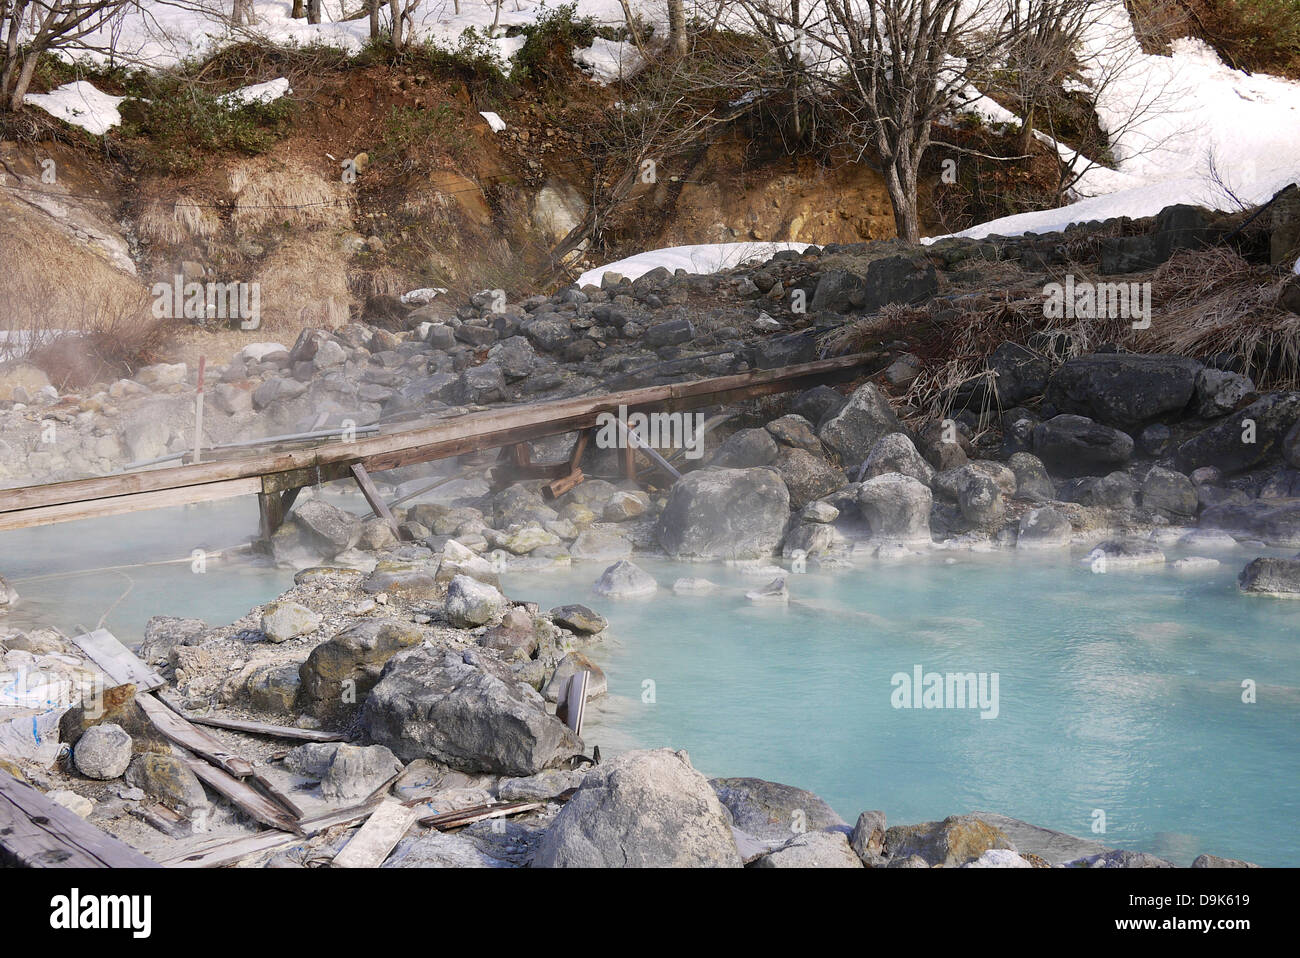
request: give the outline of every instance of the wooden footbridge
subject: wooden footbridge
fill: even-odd
[[[551,494],[558,494],[583,479],[578,465],[590,434],[602,413],[680,411],[809,388],[815,385],[861,377],[882,357],[872,353],[726,376],[469,413],[421,427],[403,429],[350,441],[334,440],[305,447],[265,451],[236,458],[0,490],[0,530],[12,529],[253,494],[259,495],[262,535],[267,536],[279,526],[301,488],[343,478],[354,478],[376,514],[396,525],[370,479],[370,473],[502,447],[507,468],[517,477],[547,478]],[[579,430],[580,439],[569,462],[531,463],[526,442]],[[634,450],[624,449],[624,469],[632,475]]]

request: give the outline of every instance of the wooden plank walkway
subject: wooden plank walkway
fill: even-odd
[[[354,466],[371,473],[591,428],[600,416],[626,406],[629,412],[678,411],[786,392],[864,375],[862,368],[882,358],[873,352],[727,376],[491,410],[443,420],[421,428],[401,430],[349,442],[333,441],[311,447],[125,474],[0,490],[0,530],[190,503],[256,493],[262,498],[263,517],[281,515],[299,487],[355,476]]]
[[[159,867],[157,863],[82,819],[70,810],[52,801],[36,789],[18,780],[6,772],[0,770],[0,864],[27,867],[96,868],[117,867]]]

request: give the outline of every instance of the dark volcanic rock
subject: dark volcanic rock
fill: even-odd
[[[1193,360],[1175,356],[1112,353],[1089,355],[1070,360],[1061,366],[1051,378],[1044,399],[1059,412],[1086,416],[1104,424],[1130,430],[1155,419],[1181,413],[1192,399],[1201,364]]]
[[[1110,470],[1127,462],[1133,451],[1133,439],[1124,433],[1081,416],[1067,414],[1057,416],[1036,426],[1033,431],[1034,452],[1049,468],[1066,475],[1087,475]]]
[[[1248,469],[1283,449],[1284,439],[1300,418],[1300,392],[1270,394],[1229,416],[1179,445],[1177,457],[1180,468],[1186,472],[1205,466],[1213,466],[1228,474]]]

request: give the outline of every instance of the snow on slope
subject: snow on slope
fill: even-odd
[[[1118,170],[1093,165],[1074,187],[1081,201],[1058,209],[1015,215],[984,223],[957,235],[973,237],[1056,231],[1074,223],[1120,216],[1144,217],[1172,204],[1185,203],[1221,209],[1236,208],[1235,196],[1248,205],[1263,202],[1289,183],[1300,181],[1300,84],[1262,74],[1249,75],[1227,67],[1205,43],[1190,38],[1174,42],[1170,56],[1142,54],[1123,4],[1112,3],[1101,9],[1084,39],[1084,52],[1094,65],[1084,73],[1099,86],[1098,119],[1111,137]],[[971,107],[996,122],[1014,118],[985,97]]]
[[[791,249],[800,252],[812,244],[797,242],[738,242],[670,247],[641,253],[585,272],[576,281],[578,286],[599,285],[604,272],[613,272],[632,280],[661,266],[672,272],[679,268],[691,273],[710,273],[736,266],[755,259],[766,260],[778,252]]]
[[[46,94],[29,94],[24,97],[24,103],[36,106],[72,125],[81,126],[92,134],[101,135],[122,121],[118,109],[125,98],[111,95],[100,91],[87,81],[76,81],[59,87]]]

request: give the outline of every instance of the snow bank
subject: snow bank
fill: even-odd
[[[781,250],[793,250],[801,252],[812,244],[797,242],[741,242],[670,247],[641,253],[585,272],[577,280],[577,286],[599,285],[605,272],[613,272],[632,280],[661,266],[672,272],[679,268],[691,273],[710,273],[736,266],[755,259],[767,259]]]
[[[289,81],[285,78],[278,78],[273,80],[240,88],[217,98],[225,106],[232,108],[247,106],[256,103],[270,103],[292,92]]]
[[[47,94],[27,94],[23,102],[37,107],[68,123],[82,128],[95,135],[102,135],[122,121],[118,109],[125,98],[110,95],[100,91],[87,81],[76,81],[59,87]]]
[[[634,76],[646,66],[646,61],[634,44],[626,42],[610,41],[597,37],[589,48],[574,51],[573,60],[599,83],[607,84]]]

